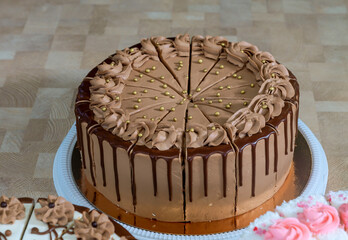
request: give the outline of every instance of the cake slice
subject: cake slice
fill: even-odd
[[[111,240],[126,239],[134,239],[128,232],[106,215],[95,210],[89,211],[89,209],[84,207],[73,205],[62,197],[58,197],[50,195],[46,198],[42,198],[38,199],[33,212],[28,223],[23,239],[28,240],[47,240],[58,239],[62,240],[91,239]]]
[[[14,197],[8,198],[5,196],[1,196],[0,200],[1,204],[0,209],[0,239],[11,240],[17,240],[21,239],[33,208],[34,200],[30,198],[18,198],[18,199]]]

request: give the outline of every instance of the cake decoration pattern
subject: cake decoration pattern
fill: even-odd
[[[345,217],[347,212],[344,209],[348,202],[348,191],[340,191],[338,192],[331,192],[325,196],[320,195],[306,196],[295,199],[288,202],[284,202],[281,206],[277,206],[275,212],[268,212],[257,219],[247,228],[241,238],[242,239],[270,239],[274,240],[281,239],[295,240],[324,239],[348,239],[348,230],[347,232]]]
[[[270,53],[261,51],[255,46],[246,42],[230,42],[223,37],[197,36],[179,35],[174,38],[168,38],[160,36],[144,39],[138,44],[120,51],[108,58],[89,73],[80,86],[76,102],[76,124],[78,135],[78,145],[81,151],[83,167],[88,179],[95,188],[121,208],[145,217],[168,221],[204,221],[225,218],[241,214],[255,207],[271,197],[284,181],[291,166],[297,128],[299,91],[296,79],[283,65],[278,63]],[[208,214],[198,212],[199,201],[204,207],[214,202]],[[160,206],[169,204],[175,212],[159,213]],[[225,214],[216,210],[218,203],[228,208]],[[152,197],[142,189],[152,189]],[[157,204],[145,203],[144,199]],[[259,172],[260,167],[265,169]]]

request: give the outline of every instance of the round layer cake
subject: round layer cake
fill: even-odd
[[[242,214],[260,205],[274,195],[284,182],[292,165],[295,138],[297,130],[299,88],[295,77],[268,52],[259,51],[257,47],[247,42],[230,42],[223,37],[199,36],[178,35],[174,38],[158,37],[142,39],[140,43],[111,55],[89,73],[79,87],[75,108],[78,143],[81,153],[83,170],[89,183],[98,191],[120,208],[142,217],[172,222],[199,222],[223,219]]]

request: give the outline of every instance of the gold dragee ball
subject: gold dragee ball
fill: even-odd
[[[171,95],[170,94],[167,90],[164,94],[167,96]]]
[[[196,91],[196,92],[200,92],[201,90],[201,88],[197,88]]]
[[[170,97],[173,99],[176,97],[173,95]]]
[[[175,122],[177,122],[177,118],[174,117],[173,120]]]
[[[193,118],[190,114],[190,116],[188,116],[188,119],[191,120]]]
[[[132,94],[135,95],[138,93],[135,91],[133,91]]]
[[[211,130],[215,130],[216,128],[217,127],[213,126],[212,125]]]
[[[246,102],[244,102],[243,105],[246,106],[249,104]]]
[[[208,103],[211,104],[214,102],[211,100],[209,100]]]
[[[147,93],[149,91],[146,89],[142,92]]]
[[[216,96],[219,97],[222,95],[220,93],[216,93]]]
[[[274,87],[270,87],[270,88],[268,89],[272,91],[276,89]]]
[[[224,65],[220,65],[219,67],[220,69],[224,69]]]
[[[172,106],[171,111],[174,112],[175,110],[174,106],[173,108]]]
[[[142,78],[143,76],[143,74],[140,74],[139,77]]]
[[[224,87],[223,86],[219,86],[219,88],[221,91]]]
[[[160,111],[164,111],[164,107],[162,105],[160,108]]]
[[[162,86],[163,88],[167,88],[168,87],[167,84],[163,84]]]
[[[129,124],[130,122],[130,120],[126,120],[126,123]]]
[[[180,66],[176,69],[178,70],[181,70],[182,68]]]
[[[149,120],[153,121],[156,119],[152,118]]]
[[[250,85],[250,87],[254,88],[252,87],[256,86],[252,83]]]
[[[224,101],[222,99],[218,99],[218,102],[221,103]]]
[[[194,128],[191,128],[190,131],[193,132],[194,132]]]
[[[271,76],[274,77],[277,75],[274,73],[272,73]]]
[[[134,109],[138,109],[140,107],[138,105],[134,105]]]
[[[158,100],[158,96],[155,96],[154,99],[157,100]]]
[[[242,79],[242,75],[241,77],[240,75],[236,78],[241,79]]]
[[[215,74],[218,75],[221,73],[218,71],[216,71]]]
[[[150,71],[150,69],[148,68],[144,71],[147,73],[151,72]]]
[[[179,61],[179,64],[183,64],[183,61]]]
[[[144,134],[140,133],[139,132],[138,137],[142,137],[143,135]]]
[[[215,116],[219,116],[221,114],[219,112],[215,112],[214,114]]]
[[[151,79],[150,82],[153,83],[156,81],[153,79]]]
[[[245,90],[241,90],[240,94],[241,92],[241,94],[245,94]]]
[[[202,64],[200,63],[203,63],[203,61],[204,60],[200,59],[199,58],[198,63]]]
[[[181,67],[185,66],[181,63],[178,65]]]
[[[268,106],[266,105],[262,105],[263,110],[264,109],[268,108]]]
[[[206,72],[209,71],[205,68],[204,67],[203,72]]]
[[[136,82],[139,80],[136,78],[134,78],[133,81]]]
[[[152,66],[152,70],[156,70],[156,66]]]
[[[137,102],[140,103],[142,101],[139,97],[139,99],[137,99]]]
[[[102,111],[104,112],[108,109],[106,107],[102,107]]]
[[[231,85],[230,87],[228,84],[227,89],[231,89]]]
[[[160,79],[164,79],[166,77],[162,76],[161,75]]]
[[[235,74],[231,75],[235,78],[237,77],[237,74]]]
[[[134,48],[132,48],[131,47],[130,52],[134,52]]]
[[[185,94],[188,92],[185,90],[183,90],[182,93]]]
[[[198,105],[196,104],[193,105],[195,106],[193,107],[198,108]]]
[[[145,115],[143,115],[143,118],[146,119],[148,117]]]
[[[206,99],[203,97],[199,100],[204,101]]]

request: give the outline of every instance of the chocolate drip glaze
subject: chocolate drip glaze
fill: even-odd
[[[180,158],[180,154],[179,149],[173,148],[166,151],[162,151],[154,149],[150,149],[144,146],[135,146],[130,156],[131,167],[133,173],[132,178],[132,185],[133,201],[136,205],[136,192],[135,183],[134,158],[136,154],[144,154],[149,156],[151,160],[152,165],[152,169],[153,185],[154,196],[157,196],[157,162],[160,158],[161,159],[165,160],[167,165],[167,177],[168,189],[169,201],[173,200],[172,199],[172,161],[176,158]]]
[[[91,147],[90,138],[91,138],[89,134],[87,132],[87,141],[88,151],[89,161],[90,173],[92,180],[94,186],[96,186],[96,183],[94,174],[93,165],[91,151]]]
[[[269,138],[266,138],[265,141],[265,159],[266,157],[265,162],[265,175],[269,175]]]
[[[105,165],[104,154],[103,143],[103,139],[102,139],[98,137],[98,142],[100,154],[101,167],[102,169],[103,184],[104,188],[106,186],[106,182]]]
[[[290,112],[290,139],[291,137],[290,144],[290,151],[293,152],[294,148],[294,144],[293,137],[294,139],[293,128],[293,114],[294,116],[292,109]]]
[[[134,162],[135,152],[133,151],[130,155],[130,160],[131,176],[131,187],[132,193],[133,205],[135,206],[137,203],[136,195],[136,191],[135,174],[135,167]]]
[[[119,189],[119,185],[118,170],[117,163],[118,165],[117,160],[117,149],[116,147],[112,147],[113,153],[113,158],[114,172],[115,184],[115,188],[117,196],[117,201],[121,201],[120,193]]]
[[[208,162],[210,156],[214,154],[220,154],[222,158],[222,162],[223,170],[222,168],[223,176],[223,193],[224,197],[226,197],[227,185],[227,170],[226,168],[227,156],[230,152],[235,150],[229,145],[221,145],[213,148],[207,148],[209,147],[203,148],[189,148],[188,151],[188,157],[187,157],[189,177],[189,199],[191,203],[192,201],[193,178],[192,163],[194,158],[197,157],[201,157],[203,160],[204,183],[204,194],[207,198],[208,194],[208,170],[207,166]]]
[[[288,155],[288,124],[287,115],[286,118],[284,121],[284,130],[285,146],[285,155]]]
[[[44,235],[49,234],[50,238],[50,240],[60,239],[64,239],[63,236],[63,235],[68,234],[72,235],[74,234],[74,230],[69,228],[66,226],[53,226],[49,224],[47,224],[48,226],[48,230],[44,231],[45,232],[40,232],[38,228],[35,227],[31,229],[31,234],[42,235]],[[62,236],[58,236],[56,229],[61,228],[63,228],[64,229],[61,235]],[[54,236],[54,238],[52,238],[52,233]]]
[[[252,174],[251,179],[252,177],[251,196],[253,197],[255,196],[256,176],[256,148],[257,144],[260,140],[264,139],[265,143],[265,158],[266,156],[265,163],[265,175],[269,175],[269,139],[271,135],[274,135],[274,152],[275,162],[274,160],[275,168],[275,172],[277,171],[278,151],[277,136],[277,132],[273,128],[269,127],[265,127],[262,132],[259,133],[252,136],[248,139],[244,138],[235,140],[235,143],[238,149],[238,155],[236,155],[236,159],[238,159],[238,175],[239,187],[243,186],[243,153],[245,148],[250,145],[251,146],[252,166],[251,170]]]
[[[85,160],[84,149],[82,133],[82,129],[80,125],[80,121],[78,121],[78,117],[76,115],[76,120],[77,136],[77,144],[78,148],[82,153],[82,165],[85,170],[86,168],[86,164]]]
[[[7,239],[6,235],[1,232],[0,233],[0,240],[7,240]]]

